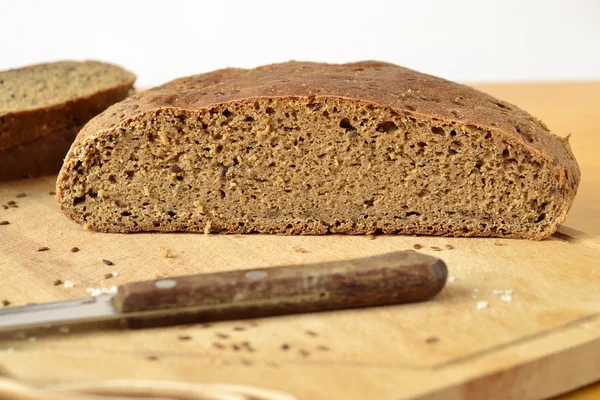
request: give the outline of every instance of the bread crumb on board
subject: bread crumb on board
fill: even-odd
[[[211,231],[212,225],[212,223],[209,219],[206,224],[204,228],[204,234],[208,235]]]
[[[174,258],[174,254],[168,249],[164,247],[160,247],[159,250],[161,257],[166,258]]]
[[[5,299],[3,300],[2,301],[2,305],[5,307],[9,306],[10,304],[11,306],[11,302],[9,300]]]

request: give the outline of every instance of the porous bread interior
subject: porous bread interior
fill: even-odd
[[[60,202],[67,215],[90,229],[111,232],[162,231],[306,234],[343,233],[390,233],[541,238],[552,232],[563,213],[562,189],[553,169],[546,166],[547,160],[523,147],[515,146],[491,132],[462,124],[445,122],[410,114],[401,115],[389,109],[368,103],[334,98],[311,98],[273,99],[264,98],[225,104],[201,111],[163,109],[142,115],[114,130],[86,138],[77,157],[73,157],[59,185]]]
[[[64,102],[80,97],[88,96],[96,93],[100,90],[124,84],[134,79],[134,75],[114,65],[97,62],[75,62],[66,61],[54,63],[36,65],[30,67],[0,72],[0,114],[17,111],[34,109]]]

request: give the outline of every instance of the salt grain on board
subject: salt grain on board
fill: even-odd
[[[65,282],[64,280],[63,287],[66,288],[72,288],[74,287],[74,283],[72,281],[68,280],[66,280]]]
[[[512,300],[512,296],[509,294],[504,294],[501,296],[501,300],[505,302],[511,302]]]
[[[105,287],[97,288],[87,288],[86,291],[89,295],[94,297],[103,294],[116,294],[118,290],[118,288],[114,285],[109,288]]]
[[[456,281],[456,277],[452,275],[449,275],[447,279],[449,281],[447,282],[452,282]]]
[[[476,305],[477,309],[482,310],[480,309],[484,309],[488,307],[488,302],[486,301],[478,301]]]

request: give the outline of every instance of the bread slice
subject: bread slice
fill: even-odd
[[[383,62],[368,61],[341,65],[295,62],[264,66],[252,70],[228,69],[180,79],[137,95],[109,108],[84,127],[67,155],[57,182],[58,201],[68,217],[90,229],[111,232],[170,231],[243,233],[314,234],[336,233],[363,234],[376,232],[460,236],[488,236],[541,239],[553,233],[564,220],[578,188],[580,172],[566,139],[554,136],[542,122],[516,107],[466,86]]]
[[[92,61],[82,62],[63,61],[0,72],[0,180],[15,179],[57,172],[75,136],[85,123],[114,103],[125,98],[132,88],[135,76],[131,73],[115,65]]]

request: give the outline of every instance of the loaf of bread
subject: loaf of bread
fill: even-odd
[[[133,87],[135,75],[117,66],[98,62],[75,62],[65,61],[0,72],[0,181],[44,175],[57,172],[62,164],[63,159],[78,132],[85,123],[111,105],[125,98]]]
[[[366,233],[484,236],[542,239],[552,234],[565,219],[574,198],[581,175],[566,139],[553,135],[542,122],[517,107],[463,85],[383,62],[368,61],[341,65],[297,62],[269,65],[250,70],[229,69],[183,78],[134,96],[110,108],[83,127],[67,156],[57,181],[57,196],[65,215],[89,229],[107,232],[169,231],[238,233],[255,232],[285,234]]]

